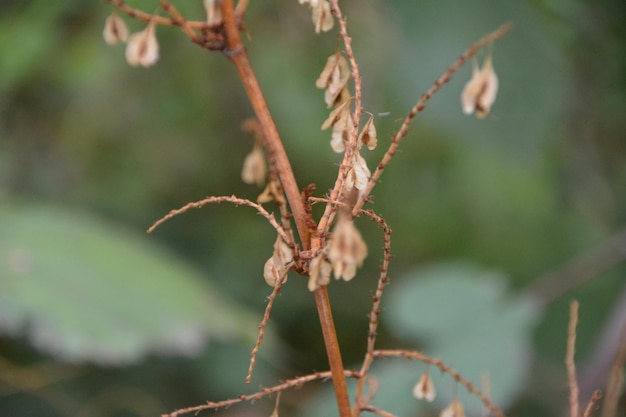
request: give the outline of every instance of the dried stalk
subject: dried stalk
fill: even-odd
[[[263,131],[266,146],[274,161],[290,207],[294,218],[303,249],[307,250],[314,246],[320,247],[319,237],[315,237],[316,243],[312,245],[308,225],[315,223],[306,210],[288,158],[274,122],[253,70],[248,59],[245,48],[241,40],[236,20],[232,0],[223,0],[222,9],[227,47],[226,54],[236,66],[249,98]],[[339,346],[332,316],[332,312],[326,287],[322,286],[314,292],[315,299],[332,375],[339,412],[341,417],[350,417],[350,405]]]

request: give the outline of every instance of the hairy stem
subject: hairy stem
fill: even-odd
[[[240,37],[232,0],[224,0],[222,4],[222,11],[225,27],[227,48],[225,53],[236,66],[249,98],[263,131],[268,151],[274,159],[280,180],[282,184],[294,218],[303,249],[307,251],[311,246],[311,236],[308,224],[314,224],[312,219],[307,213],[288,158],[277,129],[250,63],[247,54]],[[325,287],[321,287],[314,293],[332,375],[339,411],[340,417],[350,417],[350,405],[342,362],[327,291]],[[318,242],[313,246],[319,246]]]

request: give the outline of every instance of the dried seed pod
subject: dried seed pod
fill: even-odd
[[[464,113],[469,114],[476,112],[477,118],[483,118],[488,115],[491,107],[495,101],[498,88],[498,79],[493,67],[491,53],[485,59],[482,69],[479,69],[475,61],[473,61],[473,69],[472,78],[466,84],[461,96],[461,101]]]
[[[264,184],[267,172],[267,168],[264,154],[260,146],[255,145],[252,151],[245,157],[241,175],[244,182],[248,184],[256,184],[261,187]]]
[[[115,13],[117,12],[113,12],[105,21],[105,26],[103,32],[103,37],[105,42],[109,45],[113,46],[120,42],[126,42],[128,38],[129,32],[126,24],[122,18]]]
[[[451,403],[444,409],[440,412],[440,417],[465,417],[464,409],[462,405],[455,396]]]
[[[320,34],[320,31],[326,32],[332,29],[334,25],[334,20],[331,13],[330,6],[328,0],[315,0],[315,6],[311,0],[312,14],[312,20],[315,26],[315,32]]]
[[[363,261],[367,256],[367,246],[363,240],[361,235],[354,225],[352,219],[347,215],[340,213],[334,228],[333,234],[328,251],[328,258],[333,268],[333,271],[336,279],[341,279],[348,281],[355,277],[357,268],[361,266]]]
[[[130,36],[125,53],[127,62],[132,66],[136,66],[140,65],[146,67],[154,65],[159,60],[159,47],[155,32],[155,24],[151,21],[145,29]]]
[[[222,0],[202,0],[207,14],[207,24],[210,26],[217,26],[223,23],[223,19],[221,10]]]
[[[375,149],[377,145],[377,135],[375,126],[373,122],[373,115],[371,115],[362,130],[359,136],[359,144],[365,145],[369,150]]]
[[[293,255],[291,250],[288,245],[284,242],[280,236],[278,236],[274,244],[274,248],[272,256],[265,262],[263,275],[266,282],[270,287],[275,287],[278,281],[284,276],[283,283],[287,281],[287,273],[289,265],[293,260]]]
[[[433,383],[428,370],[420,377],[413,389],[413,396],[417,399],[425,399],[429,402],[431,402],[435,399],[436,393],[435,387]]]
[[[371,177],[371,173],[366,163],[365,159],[361,156],[359,150],[355,151],[352,166],[346,178],[345,187],[345,191],[350,191],[354,188],[358,189],[360,194],[364,192],[370,177]]]
[[[325,101],[328,107],[339,104],[337,98],[343,96],[348,82],[351,76],[350,68],[348,62],[338,50],[337,52],[330,56],[329,57],[322,72],[316,81],[316,87],[322,89],[326,89],[325,94]]]
[[[310,261],[309,268],[309,274],[308,289],[312,292],[322,286],[327,285],[330,281],[330,276],[332,271],[332,267],[330,263],[324,259],[324,255],[321,253]]]

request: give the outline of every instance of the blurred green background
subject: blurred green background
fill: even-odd
[[[293,275],[277,300],[250,387],[243,382],[269,288],[262,278],[262,265],[271,254],[275,233],[251,208],[213,205],[178,216],[147,236],[144,230],[169,210],[210,195],[236,195],[254,200],[261,189],[241,183],[239,169],[253,142],[239,127],[253,113],[231,64],[218,53],[206,53],[173,28],[158,28],[162,59],[153,69],[126,66],[123,46],[110,48],[102,40],[102,27],[111,5],[96,0],[4,0],[0,5],[0,416],[156,416],[179,408],[250,392],[293,376],[327,368],[314,302],[302,278]],[[492,48],[501,87],[491,116],[481,121],[461,113],[459,96],[472,68],[465,66],[417,118],[373,195],[375,209],[393,228],[391,284],[384,298],[378,347],[417,349],[444,360],[480,385],[481,375],[489,373],[492,396],[513,417],[563,416],[568,399],[564,360],[568,305],[574,297],[581,303],[577,351],[583,403],[595,388],[603,389],[626,317],[626,228],[626,3],[616,0],[452,1],[427,2],[362,0],[344,5],[363,79],[365,109],[375,114],[380,147],[365,156],[372,169],[409,108],[470,43],[509,20],[516,28]],[[321,196],[332,186],[339,158],[329,147],[329,133],[319,129],[328,112],[314,82],[338,42],[335,32],[315,36],[308,9],[296,1],[250,1],[247,23],[249,53],[302,187],[314,182]],[[363,218],[357,221],[371,252],[359,275],[351,283],[333,282],[329,288],[345,365],[357,367],[365,348],[368,310],[382,255],[381,233],[373,222]],[[439,394],[434,406],[414,401],[410,390],[426,367],[403,360],[385,360],[374,369],[380,385],[374,403],[402,416],[435,416],[456,391],[449,376],[436,380]],[[328,384],[314,384],[282,395],[281,415],[333,416]],[[269,416],[273,399],[221,411],[226,416]],[[204,19],[201,1],[174,1],[189,17]],[[476,401],[462,397],[470,416],[480,413]],[[157,0],[128,2],[150,13]],[[133,32],[142,25],[126,19]],[[626,412],[623,398],[618,416]]]

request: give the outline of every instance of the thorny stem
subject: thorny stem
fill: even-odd
[[[227,48],[225,53],[236,66],[251,103],[262,128],[266,144],[276,164],[277,170],[293,215],[304,251],[311,248],[309,224],[313,224],[313,220],[307,213],[288,158],[274,122],[253,70],[248,59],[247,53],[241,39],[235,17],[235,13],[232,0],[223,0],[222,7]],[[330,303],[326,287],[322,286],[314,292],[317,308],[330,366],[340,417],[350,417],[350,403],[344,374],[344,370],[331,311]],[[317,235],[314,246],[319,246],[319,239]]]
[[[242,395],[236,398],[217,402],[212,402],[208,401],[206,404],[180,409],[168,414],[163,414],[162,417],[176,417],[194,412],[196,416],[200,411],[212,409],[216,410],[226,408],[233,405],[251,401],[249,402],[257,401],[265,397],[284,391],[288,389],[301,387],[307,383],[317,380],[324,380],[331,377],[331,373],[326,371],[295,378],[286,381],[278,385],[271,387],[263,387],[256,393],[248,395]],[[348,370],[344,372],[345,377],[356,378],[357,372]]]

